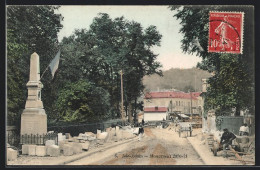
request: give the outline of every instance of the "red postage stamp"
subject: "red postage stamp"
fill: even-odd
[[[238,12],[219,12],[213,11],[215,12],[210,12],[209,23],[209,37],[208,48],[208,52],[222,52],[227,53],[242,54],[243,50],[243,23],[244,13]]]

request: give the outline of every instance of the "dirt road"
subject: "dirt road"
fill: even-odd
[[[111,148],[89,156],[85,158],[70,163],[67,165],[203,165],[203,161],[201,160],[199,156],[185,137],[179,138],[178,133],[171,130],[164,129],[150,128],[145,128],[145,134],[141,142],[136,139],[131,142]]]

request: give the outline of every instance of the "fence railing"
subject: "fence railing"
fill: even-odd
[[[41,134],[30,134],[18,135],[14,133],[12,134],[7,134],[7,143],[13,146],[19,147],[19,145],[26,144],[44,145],[47,140],[54,140],[56,145],[58,144],[58,135],[57,133],[53,133]]]
[[[29,144],[44,145],[47,140],[55,140],[55,144],[58,144],[58,134],[56,133],[50,133],[46,134],[30,134],[20,135],[20,144]]]
[[[8,133],[6,137],[7,143],[11,145],[12,146],[19,147],[20,140],[20,136],[15,133]]]
[[[106,128],[118,125],[123,125],[120,123],[122,123],[120,119],[116,120],[113,120],[106,122],[89,123],[73,124],[66,123],[66,125],[58,125],[54,126],[48,125],[47,131],[54,131],[54,133],[40,134],[36,135],[30,134],[20,135],[18,131],[18,133],[13,131],[11,132],[6,134],[7,142],[8,143],[12,146],[20,147],[20,145],[25,144],[36,144],[40,145],[45,144],[46,139],[47,140],[55,140],[55,143],[58,144],[58,134],[56,133],[69,133],[73,136],[77,136],[80,133],[91,132],[96,133],[98,128],[100,130],[105,130]]]

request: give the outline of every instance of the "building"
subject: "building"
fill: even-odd
[[[154,106],[150,107],[144,107],[144,116],[143,114],[144,121],[159,121],[166,120],[168,108],[166,107],[161,107]]]
[[[147,121],[146,118],[151,119],[155,119],[157,118],[149,118],[158,116],[157,120],[161,120],[163,117],[166,121],[166,117],[167,113],[165,112],[176,112],[184,114],[191,114],[189,113],[197,114],[201,115],[203,107],[202,97],[200,96],[201,92],[195,92],[187,93],[180,91],[162,91],[158,92],[152,92],[146,93],[145,97],[144,98],[144,120]]]

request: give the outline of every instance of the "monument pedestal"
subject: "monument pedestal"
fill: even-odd
[[[21,116],[21,135],[25,135],[25,134],[29,135],[33,134],[34,135],[42,135],[47,133],[47,116],[44,109],[36,108],[27,108],[26,110],[25,108]]]

